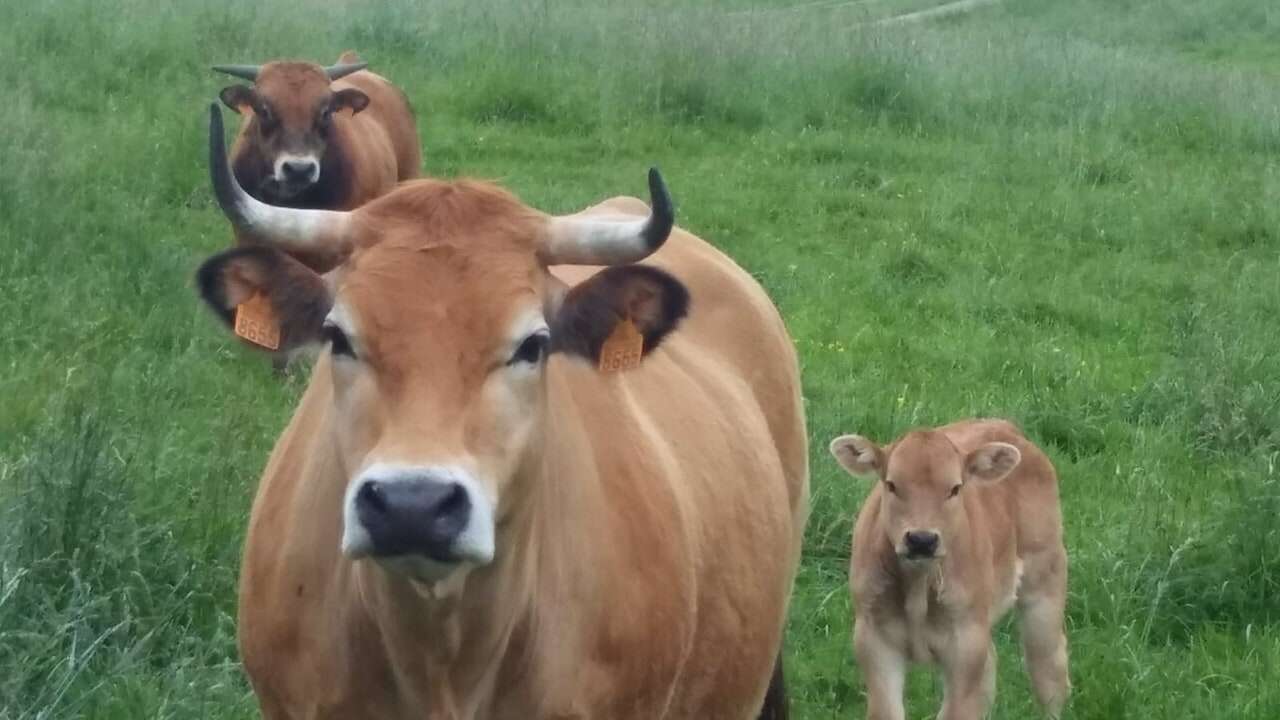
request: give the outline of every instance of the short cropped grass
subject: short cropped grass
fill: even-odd
[[[326,62],[352,47],[405,89],[417,110],[429,174],[497,178],[533,205],[560,213],[618,194],[642,194],[645,167],[659,164],[676,196],[681,224],[729,252],[764,284],[782,309],[801,353],[812,442],[813,510],[787,638],[789,682],[798,719],[862,717],[866,699],[851,654],[847,568],[851,520],[868,487],[840,472],[824,451],[829,437],[854,430],[886,441],[910,427],[975,415],[1010,416],[1049,451],[1060,471],[1072,573],[1069,617],[1075,718],[1280,718],[1280,198],[1280,11],[1264,0],[1147,2],[1014,0],[936,22],[883,28],[870,22],[929,2],[550,2],[220,3],[66,2],[0,4],[0,50],[7,72],[0,142],[0,718],[245,718],[257,714],[234,645],[236,576],[245,520],[258,475],[306,380],[276,381],[267,364],[234,344],[198,304],[190,283],[195,265],[230,240],[208,190],[203,156],[206,105],[226,82],[206,66],[292,55]],[[1000,627],[997,718],[1034,716],[1011,624]],[[911,676],[910,717],[934,713],[941,683],[922,671]]]

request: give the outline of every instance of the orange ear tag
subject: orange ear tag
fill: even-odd
[[[644,339],[631,320],[627,317],[617,325],[612,333],[602,344],[598,369],[602,372],[618,372],[631,370],[641,365]]]
[[[250,342],[270,350],[278,350],[280,341],[280,328],[275,320],[272,308],[266,296],[259,292],[256,293],[236,308],[234,331],[236,335]]]

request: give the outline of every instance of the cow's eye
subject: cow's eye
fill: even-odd
[[[950,489],[948,498],[952,498],[956,497],[959,493],[961,488],[961,484],[956,484]]]
[[[342,356],[350,358],[354,358],[355,354],[353,349],[345,332],[335,324],[327,323],[322,326],[323,337],[330,345],[331,353],[335,356]]]
[[[885,485],[888,491],[893,495],[897,495],[897,490],[896,486],[893,482],[889,481],[885,481]]]
[[[278,124],[268,111],[264,110],[258,112],[259,124],[259,130],[263,136],[270,136],[277,130]]]
[[[535,364],[540,362],[545,355],[549,342],[549,336],[545,331],[540,331],[529,336],[523,341],[509,360],[507,365],[514,365],[520,363],[526,363]]]
[[[321,131],[327,131],[330,127],[333,113],[332,108],[325,108],[319,115],[316,122],[317,128]]]

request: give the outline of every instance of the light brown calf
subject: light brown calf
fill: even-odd
[[[850,585],[855,606],[854,651],[868,688],[868,719],[899,720],[905,716],[902,698],[908,662],[940,665],[946,685],[939,720],[972,720],[986,715],[994,695],[996,654],[990,638],[993,625],[1016,603],[1027,666],[1037,698],[1049,716],[1057,718],[1069,694],[1066,639],[1063,630],[1067,567],[1055,470],[1046,456],[1010,423],[997,420],[968,420],[931,430],[911,431],[884,449],[859,434],[835,438],[829,450],[849,473],[879,479],[862,507],[854,530]]]

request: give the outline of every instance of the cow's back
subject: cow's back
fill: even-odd
[[[802,400],[798,358],[779,311],[758,282],[724,253],[697,237],[676,226],[664,247],[644,262],[669,271],[690,289],[690,312],[677,331],[663,341],[663,352],[675,357],[690,357],[709,378],[727,371],[749,396],[765,421],[786,477],[789,505],[797,514],[797,523],[803,525],[808,501],[808,444]],[[581,215],[625,213],[642,216],[650,210],[644,202],[634,197],[617,197],[584,211]],[[556,274],[572,284],[594,275],[598,267],[556,267]]]
[[[650,543],[678,553],[656,561],[642,545],[634,557],[617,560],[624,565],[668,563],[671,568],[655,572],[666,579],[645,591],[655,595],[650,612],[641,593],[630,592],[613,611],[624,616],[633,602],[654,642],[676,642],[683,655],[667,717],[701,717],[710,707],[758,710],[776,658],[807,512],[808,492],[807,447],[796,354],[777,311],[761,287],[730,259],[703,241],[677,228],[661,250],[645,262],[669,270],[690,289],[690,315],[637,370],[610,376],[582,367],[571,369],[571,387],[588,426],[596,430],[596,463],[613,463],[600,477],[612,486],[609,495],[643,497],[642,502],[628,502],[625,519],[655,534]],[[622,198],[586,211],[644,213],[648,208],[641,201]],[[556,268],[556,274],[572,284],[594,273],[593,268]],[[689,605],[675,608],[666,595],[685,595]],[[651,615],[682,616],[684,624]]]
[[[414,114],[403,91],[381,76],[367,70],[355,73],[334,83],[333,88],[353,87],[363,91],[370,99],[370,103],[362,112],[348,118],[348,126],[353,130],[351,140],[353,151],[364,157],[376,157],[380,162],[389,162],[390,174],[381,173],[377,185],[359,189],[368,197],[352,197],[349,207],[353,208],[390,190],[397,182],[418,177],[420,173],[421,153]]]

